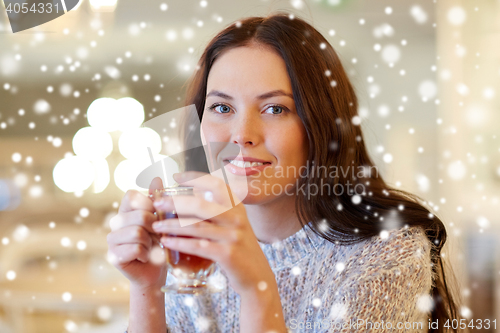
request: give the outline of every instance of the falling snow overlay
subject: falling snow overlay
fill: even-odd
[[[208,41],[227,25],[238,23],[242,16],[267,15],[273,10],[285,10],[291,19],[306,18],[326,39],[317,45],[303,44],[328,53],[331,45],[338,54],[358,97],[359,108],[348,124],[363,128],[363,137],[358,136],[389,185],[421,195],[432,216],[438,216],[446,226],[447,242],[440,255],[454,274],[447,273],[447,281],[459,299],[459,313],[468,320],[498,320],[500,261],[498,254],[500,235],[500,47],[500,0],[378,0],[165,0],[140,2],[129,0],[82,0],[70,13],[21,33],[12,33],[4,1],[0,3],[0,333],[95,333],[124,332],[129,321],[129,281],[108,262],[106,237],[125,191],[137,188],[132,175],[151,163],[149,155],[135,149],[135,143],[150,143],[155,161],[178,149],[179,142],[173,138],[161,140],[140,126],[144,122],[183,105],[186,81],[199,69],[197,62]],[[402,235],[383,232],[370,246],[387,255],[373,258],[361,249],[369,243],[339,250],[338,246],[319,241],[318,251],[305,256],[306,245],[294,238],[294,248],[262,245],[278,280],[287,322],[349,317],[377,317],[376,311],[392,301],[384,299],[386,282],[399,287],[404,269],[427,282],[428,266],[410,267],[408,258],[391,251],[389,244],[401,244],[406,254],[414,247],[428,249],[418,233],[407,237],[418,239],[410,246]],[[205,299],[176,296],[165,301],[173,333],[177,331],[231,333],[238,322],[239,299],[228,286],[224,293]],[[407,319],[433,307],[433,299],[421,291],[428,286],[416,284],[404,301],[408,302],[404,313],[383,312],[388,317]],[[340,89],[334,68],[319,69],[327,78],[325,89]],[[346,213],[346,204],[365,209],[365,196],[358,194],[335,209]],[[398,224],[394,212],[384,216],[384,226]],[[374,259],[378,266],[352,259],[356,255]],[[330,152],[338,150],[339,142],[329,142]],[[390,267],[396,258],[399,266]],[[322,273],[329,278],[317,279]]]

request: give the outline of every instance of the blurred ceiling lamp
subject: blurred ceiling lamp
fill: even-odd
[[[113,98],[100,98],[93,101],[88,108],[87,117],[90,126],[82,128],[75,134],[72,142],[74,151],[77,156],[72,156],[59,161],[53,172],[54,183],[64,192],[74,192],[86,190],[93,184],[93,193],[103,192],[109,184],[111,171],[106,158],[113,152],[113,141],[111,135],[107,132],[121,131],[118,145],[121,153],[127,160],[121,162],[113,172],[116,185],[125,192],[129,189],[135,189],[142,190],[135,183],[138,175],[152,163],[146,147],[150,147],[156,161],[167,157],[159,154],[162,148],[162,142],[159,134],[150,128],[140,128],[145,118],[144,107],[140,102],[130,97],[125,97],[117,100]],[[172,159],[173,170],[178,170],[177,164]]]
[[[115,120],[118,124],[118,130],[125,131],[129,129],[136,128],[140,127],[144,121],[145,117],[144,108],[142,104],[133,98],[129,97],[125,97],[117,100],[115,105],[117,117]]]
[[[151,160],[149,156],[144,156],[137,158],[124,160],[117,166],[114,172],[114,179],[116,186],[124,192],[130,189],[134,189],[139,191],[143,191],[145,190],[136,184],[136,179],[142,171],[151,165]],[[163,160],[168,170],[167,178],[173,183],[173,173],[179,172],[178,164],[171,158],[160,154],[153,154],[154,161],[158,161]]]
[[[150,147],[153,154],[159,154],[162,148],[162,142],[159,134],[150,128],[135,128],[124,132],[119,139],[119,151],[127,159],[141,158],[149,159],[149,154],[145,147]]]
[[[105,158],[100,159],[96,159],[91,161],[94,167],[94,174],[93,193],[100,193],[104,191],[110,182],[110,175],[109,166]]]
[[[54,168],[53,175],[54,182],[59,188],[65,192],[74,192],[86,190],[91,186],[94,180],[94,168],[91,162],[85,158],[77,156],[69,156],[59,161]]]
[[[93,101],[90,105],[87,111],[87,119],[89,123],[93,128],[100,129],[107,132],[111,132],[117,130],[116,101],[114,98],[100,98]]]
[[[137,175],[144,169],[140,162],[131,160],[125,160],[120,162],[116,168],[114,172],[114,180],[117,187],[121,190],[125,192],[130,189],[138,189],[135,183],[135,178],[130,176],[135,174]]]
[[[89,127],[84,127],[77,132],[73,138],[72,144],[75,154],[90,160],[104,159],[111,154],[113,147],[112,139],[110,134],[97,128]]]
[[[89,0],[89,1],[92,11],[97,12],[113,12],[116,8],[118,0]]]
[[[114,98],[98,98],[90,104],[87,113],[87,118],[90,125],[94,128],[100,129],[107,132],[112,132],[117,130],[124,131],[134,128],[140,127],[145,118],[144,108],[140,102],[131,97],[127,97],[116,100]]]
[[[173,173],[179,172],[179,168],[176,162],[172,159],[164,155],[159,154],[162,149],[162,141],[160,135],[151,128],[143,127],[141,128],[136,128],[123,132],[119,139],[118,145],[121,154],[128,159],[121,162],[116,168],[114,174],[114,181],[118,188],[125,192],[130,189],[142,191],[145,190],[136,184],[137,176],[152,164],[151,157],[155,161],[163,160],[166,165],[165,169],[169,171],[166,175],[167,179],[173,183]],[[150,148],[152,156],[150,156],[147,148]]]

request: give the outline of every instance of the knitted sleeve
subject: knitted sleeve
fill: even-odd
[[[388,233],[377,236],[357,253],[353,257],[342,270],[340,278],[344,275],[344,283],[336,286],[337,290],[330,290],[322,301],[326,306],[326,311],[320,311],[319,316],[314,320],[324,324],[316,332],[403,332],[407,333],[420,332],[427,332],[428,324],[427,318],[433,305],[433,301],[430,293],[435,277],[432,272],[431,251],[432,244],[426,236],[422,228],[418,227],[393,230]]]

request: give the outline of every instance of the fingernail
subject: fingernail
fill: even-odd
[[[157,229],[162,226],[161,222],[155,222],[152,224],[152,228],[155,229]]]

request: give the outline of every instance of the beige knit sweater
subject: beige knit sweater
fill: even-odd
[[[273,244],[259,243],[276,277],[285,320],[290,332],[428,332],[428,314],[433,305],[430,293],[434,278],[431,268],[431,243],[420,227],[392,229],[363,242],[348,246],[332,243],[314,234],[309,228],[310,224],[293,235]],[[168,331],[172,333],[239,332],[240,297],[232,288],[219,268],[215,276],[223,291],[215,294],[200,296],[166,294],[165,307]],[[306,236],[306,232],[310,237],[311,242]]]

